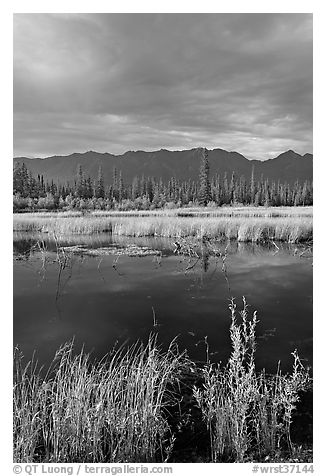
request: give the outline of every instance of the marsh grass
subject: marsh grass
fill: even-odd
[[[261,461],[266,457],[274,456],[285,449],[290,455],[293,451],[290,433],[293,413],[299,400],[299,393],[307,389],[310,384],[309,374],[302,364],[295,350],[292,355],[294,359],[293,370],[290,375],[282,375],[280,367],[273,376],[266,376],[264,371],[256,373],[255,364],[255,356],[256,344],[255,329],[258,321],[255,312],[252,319],[248,318],[247,304],[244,298],[243,308],[240,312],[240,323],[237,323],[236,306],[233,300],[230,305],[231,319],[230,334],[232,346],[231,355],[226,366],[215,365],[208,362],[203,371],[204,382],[201,388],[194,386],[194,395],[206,423],[210,438],[211,462],[234,461],[241,462],[252,459],[253,455]]]
[[[125,351],[120,349],[98,363],[90,363],[89,355],[82,351],[76,356],[73,352],[73,342],[67,343],[57,351],[50,369],[42,379],[42,373],[33,362],[23,368],[21,354],[16,349],[15,356],[14,411],[14,461],[19,462],[41,461],[46,462],[146,462],[163,461],[167,459],[173,445],[173,438],[167,420],[166,408],[176,403],[174,394],[170,387],[178,381],[180,370],[185,362],[185,355],[177,351],[175,341],[171,344],[167,352],[163,354],[158,348],[155,335],[150,335],[147,345],[139,344]]]
[[[156,217],[160,217],[164,216],[171,217],[231,217],[235,216],[258,217],[286,217],[291,216],[312,217],[313,213],[313,206],[284,207],[276,207],[234,206],[208,207],[193,207],[171,208],[164,208],[149,210],[132,210],[128,211],[108,210],[96,210],[80,211],[76,210],[64,211],[28,212],[21,215],[32,215],[42,217],[52,217],[71,218],[84,216],[101,217]]]
[[[181,407],[185,401],[200,414],[198,418],[205,422],[210,443],[210,456],[203,456],[211,462],[234,461],[264,461],[266,457],[284,461],[299,450],[291,442],[291,427],[293,414],[297,407],[300,393],[312,386],[309,374],[301,363],[296,351],[293,352],[294,361],[292,373],[283,375],[278,367],[276,374],[269,376],[255,368],[256,326],[258,322],[255,314],[249,320],[246,301],[244,299],[239,323],[235,304],[232,299],[230,306],[231,319],[230,334],[232,349],[228,362],[224,365],[209,362],[208,341],[206,337],[207,357],[205,365],[192,362],[186,354],[179,351],[175,340],[164,353],[157,344],[157,334],[151,334],[146,344],[136,344],[130,348],[114,350],[99,362],[93,362],[83,350],[75,354],[73,342],[63,345],[57,352],[47,372],[38,368],[34,359],[24,366],[22,353],[16,348],[14,356],[14,462],[32,462],[116,462],[166,462],[171,457],[176,439],[185,424],[193,429],[199,424],[190,418],[197,413],[188,408],[185,414]],[[187,384],[189,374],[197,382],[195,386]],[[188,388],[186,395],[181,388]]]
[[[46,233],[56,233],[60,235],[75,234],[93,234],[106,232],[116,236],[181,238],[187,237],[215,239],[220,241],[231,240],[236,240],[240,242],[256,242],[279,241],[290,243],[306,242],[312,240],[313,231],[312,210],[300,209],[289,209],[255,208],[235,209],[215,209],[208,211],[197,210],[193,211],[185,209],[156,212],[122,213],[117,212],[113,213],[99,212],[80,214],[49,213],[43,214],[34,213],[14,215],[14,231],[28,231]]]

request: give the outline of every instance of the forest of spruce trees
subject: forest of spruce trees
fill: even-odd
[[[84,174],[82,166],[78,166],[74,183],[54,183],[54,181],[45,181],[42,175],[34,177],[24,163],[15,165],[13,173],[13,201],[14,211],[61,210],[91,210],[95,209],[106,210],[144,210],[168,207],[197,206],[245,205],[264,206],[302,206],[313,205],[313,191],[312,182],[308,181],[302,183],[296,182],[291,186],[287,183],[270,181],[262,177],[255,177],[254,168],[249,181],[233,172],[231,176],[215,174],[212,178],[209,174],[209,164],[206,151],[204,149],[201,162],[197,181],[180,181],[172,177],[166,184],[160,178],[140,176],[135,176],[131,183],[124,183],[122,172],[113,167],[111,184],[104,183],[101,167],[99,168],[97,180],[93,180]]]

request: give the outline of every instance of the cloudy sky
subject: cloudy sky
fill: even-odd
[[[202,146],[238,151],[247,157],[263,160],[271,158],[290,148],[301,154],[312,151],[312,14],[143,14],[14,14],[14,156],[40,157],[92,150],[120,154],[128,150],[187,149]]]

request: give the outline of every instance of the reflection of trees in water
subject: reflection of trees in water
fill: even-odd
[[[40,277],[40,281],[43,281],[45,277],[47,265],[55,260],[51,259],[48,252],[47,246],[44,240],[31,239],[19,240],[15,240],[13,244],[14,258],[17,261],[22,261],[31,269],[36,272],[39,277]],[[36,255],[40,259],[41,263],[41,267],[38,266],[36,270],[32,262],[32,258]]]
[[[182,270],[185,274],[194,273],[194,278],[196,285],[202,288],[210,281],[212,281],[220,269],[225,279],[227,286],[228,294],[231,299],[232,295],[227,269],[227,260],[229,253],[230,242],[226,243],[219,243],[204,237],[201,241],[188,239],[184,238],[174,243],[175,248],[174,253],[181,256],[180,262],[184,265]]]
[[[47,241],[40,239],[36,239],[18,240],[14,241],[14,252],[22,259],[26,260],[26,263],[29,263],[32,257],[37,253],[37,257],[40,259],[41,265],[37,267],[37,273],[41,282],[44,282],[49,265],[55,265],[58,267],[58,271],[56,281],[56,286],[54,299],[56,308],[58,312],[59,317],[61,317],[61,310],[59,304],[59,300],[72,276],[73,265],[77,258],[71,253],[67,253],[64,247],[60,246],[59,241],[54,234],[54,241],[56,244],[55,253],[55,257],[53,257],[53,247],[49,250]],[[81,255],[79,259],[83,259]]]
[[[60,251],[57,254],[57,258],[56,262],[58,263],[58,272],[56,292],[55,300],[56,302],[59,300],[60,296],[70,280],[72,276],[72,272],[74,260],[72,253],[68,254]],[[67,268],[68,274],[65,280],[63,281],[64,272]]]
[[[13,240],[13,249],[14,257],[19,260],[27,260],[31,258],[36,252],[42,252],[47,250],[47,247],[45,241],[41,239],[36,239],[29,238],[27,239]]]
[[[174,254],[179,256],[184,274],[193,274],[196,286],[202,287],[214,279],[215,275],[222,273],[225,279],[229,297],[232,296],[228,272],[228,262],[231,255],[240,254],[258,256],[266,254],[274,255],[286,252],[298,258],[312,258],[312,244],[298,245],[293,245],[282,243],[271,243],[261,244],[237,242],[222,243],[203,237],[203,239],[181,238],[174,242]],[[73,274],[73,269],[78,262],[81,266],[85,258],[82,254],[77,254],[73,251],[67,249],[67,239],[61,240],[54,235],[49,238],[51,242],[45,239],[35,239],[29,238],[25,240],[21,239],[14,241],[14,252],[27,264],[32,256],[37,255],[41,261],[41,265],[37,271],[42,282],[45,278],[48,265],[57,265],[56,285],[54,299],[59,315],[61,315],[60,300]],[[127,275],[120,270],[119,256],[114,256],[112,266],[119,278]],[[101,266],[103,260],[103,256],[94,257],[98,262],[97,268],[100,277],[106,285],[107,282],[104,271]],[[162,254],[153,257],[153,267],[158,268],[164,264],[164,258]]]
[[[219,264],[227,285],[229,297],[232,298],[231,287],[228,272],[228,261],[231,256],[240,254],[258,257],[267,255],[274,256],[283,253],[299,258],[313,258],[313,248],[312,244],[305,244],[277,243],[271,241],[264,244],[237,242],[220,243],[208,240],[204,240],[201,242],[193,243],[179,248],[177,254],[183,255],[183,260],[187,262],[184,272],[195,271],[200,272],[200,279],[203,285],[205,275],[205,281],[212,279],[214,275],[219,268]],[[212,268],[212,272],[209,276],[208,272]],[[191,248],[191,253],[187,252]]]
[[[207,273],[209,266],[209,254],[206,249],[202,254],[201,259],[202,269],[204,273]]]
[[[18,257],[28,259],[36,243],[36,240],[29,239],[27,240],[18,240],[13,242],[13,251],[15,256]]]

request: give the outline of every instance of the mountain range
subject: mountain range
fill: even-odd
[[[130,183],[135,176],[143,176],[161,178],[165,183],[172,177],[182,180],[197,180],[198,176],[201,158],[201,149],[196,149],[177,151],[162,149],[154,152],[138,151],[129,151],[121,155],[115,155],[108,153],[99,153],[92,151],[81,153],[76,153],[66,156],[53,156],[45,158],[36,158],[18,157],[14,158],[14,163],[25,164],[34,176],[43,175],[45,180],[52,180],[57,183],[73,182],[76,176],[77,167],[81,165],[85,176],[89,176],[93,179],[97,179],[99,167],[101,167],[104,180],[106,184],[112,183],[113,167],[122,172],[124,183]],[[254,176],[259,180],[261,176],[272,181],[287,182],[293,184],[297,179],[301,184],[306,180],[312,181],[313,175],[313,155],[308,153],[301,155],[289,150],[272,159],[264,161],[254,160],[249,160],[238,152],[231,152],[221,149],[208,150],[211,178],[217,173],[222,179],[226,171],[229,178],[233,171],[238,177],[243,176],[249,181],[254,169]]]

